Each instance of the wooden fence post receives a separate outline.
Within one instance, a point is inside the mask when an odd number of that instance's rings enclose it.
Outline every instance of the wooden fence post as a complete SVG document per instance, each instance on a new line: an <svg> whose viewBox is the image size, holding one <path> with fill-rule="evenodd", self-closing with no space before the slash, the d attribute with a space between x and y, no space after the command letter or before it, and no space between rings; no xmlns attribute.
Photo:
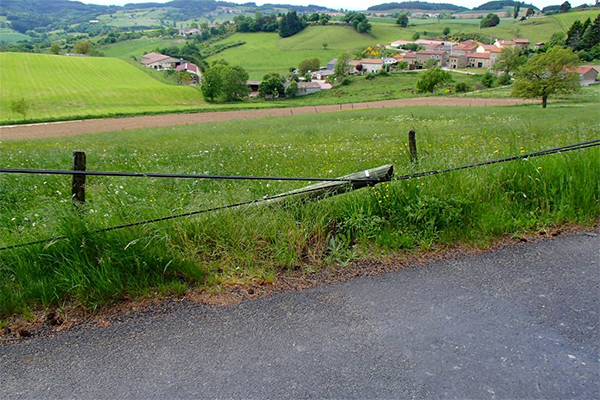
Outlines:
<svg viewBox="0 0 600 400"><path fill-rule="evenodd" d="M416 137L416 133L414 130L410 130L408 135L409 145L410 159L412 163L416 163L417 161L417 154Z"/></svg>
<svg viewBox="0 0 600 400"><path fill-rule="evenodd" d="M72 179L72 200L74 205L83 205L85 202L85 189L86 175L73 174ZM85 152L81 151L73 151L73 171L86 171L86 156Z"/></svg>

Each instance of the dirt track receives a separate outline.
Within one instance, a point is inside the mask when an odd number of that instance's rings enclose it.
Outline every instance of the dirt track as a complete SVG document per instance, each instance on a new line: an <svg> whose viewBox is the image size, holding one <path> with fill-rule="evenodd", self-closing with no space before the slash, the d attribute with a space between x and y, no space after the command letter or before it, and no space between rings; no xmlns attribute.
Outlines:
<svg viewBox="0 0 600 400"><path fill-rule="evenodd" d="M182 114L170 114L150 116L81 120L39 124L4 126L0 127L0 140L19 140L78 135L78 134L126 130L153 127L161 127L233 120L250 119L266 117L275 117L304 114L309 114L357 109L421 106L501 106L531 103L535 101L510 98L475 98L453 97L428 97L420 98L390 100L338 105L309 106L303 107L214 112Z"/></svg>

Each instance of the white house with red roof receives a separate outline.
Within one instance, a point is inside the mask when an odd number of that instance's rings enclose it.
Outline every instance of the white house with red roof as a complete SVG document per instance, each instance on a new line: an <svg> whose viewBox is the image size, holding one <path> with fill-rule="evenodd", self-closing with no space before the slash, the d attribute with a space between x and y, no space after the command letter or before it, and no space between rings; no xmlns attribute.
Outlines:
<svg viewBox="0 0 600 400"><path fill-rule="evenodd" d="M180 63L180 59L172 57L158 53L151 52L146 54L142 56L140 61L144 66L158 70L173 69Z"/></svg>

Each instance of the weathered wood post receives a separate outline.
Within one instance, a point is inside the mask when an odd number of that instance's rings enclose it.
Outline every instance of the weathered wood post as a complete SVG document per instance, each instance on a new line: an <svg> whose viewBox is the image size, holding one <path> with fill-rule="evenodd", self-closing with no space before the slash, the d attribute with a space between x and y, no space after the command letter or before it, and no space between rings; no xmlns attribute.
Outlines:
<svg viewBox="0 0 600 400"><path fill-rule="evenodd" d="M410 157L411 163L416 163L417 161L417 154L416 137L416 133L414 130L410 130L408 134L409 147Z"/></svg>
<svg viewBox="0 0 600 400"><path fill-rule="evenodd" d="M85 202L85 189L86 175L73 174L72 181L72 200L74 205L83 205ZM86 171L86 156L85 152L81 151L73 151L73 171Z"/></svg>

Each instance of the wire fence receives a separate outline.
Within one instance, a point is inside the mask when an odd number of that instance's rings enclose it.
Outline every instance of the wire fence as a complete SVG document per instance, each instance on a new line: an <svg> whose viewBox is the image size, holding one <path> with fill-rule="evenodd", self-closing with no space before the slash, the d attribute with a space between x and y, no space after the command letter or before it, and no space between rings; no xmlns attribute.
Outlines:
<svg viewBox="0 0 600 400"><path fill-rule="evenodd" d="M383 182L393 180L407 180L489 165L550 155L600 146L600 138L590 141L573 144L530 153L449 168L420 172L383 179L369 176L358 178L345 177L339 178L294 177L245 176L182 174L138 173L59 170L13 169L0 168L0 173L17 174L40 174L86 176L107 176L188 179L241 180L290 181L332 182L345 183L359 183L365 186L371 186ZM323 187L314 187L257 199L221 206L147 220L119 225L92 231L91 233L95 234L171 220L245 206L269 202L303 194L315 193L323 190ZM66 239L65 235L1 247L0 251L34 245L50 243Z"/></svg>

